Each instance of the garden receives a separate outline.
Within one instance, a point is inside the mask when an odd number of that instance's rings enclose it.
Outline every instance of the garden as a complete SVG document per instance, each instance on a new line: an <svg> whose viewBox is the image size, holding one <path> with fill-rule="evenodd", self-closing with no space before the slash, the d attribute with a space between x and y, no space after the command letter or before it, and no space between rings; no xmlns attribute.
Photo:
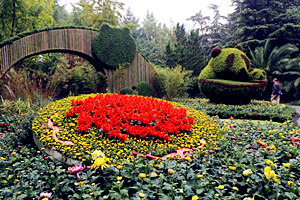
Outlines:
<svg viewBox="0 0 300 200"><path fill-rule="evenodd" d="M145 199L206 200L300 200L300 128L298 111L300 92L299 60L300 56L299 28L300 19L297 1L271 1L265 2L232 1L234 11L226 17L220 15L219 6L213 3L208 7L212 14L211 18L200 12L187 19L196 25L190 30L179 23L170 28L157 22L153 14L148 12L143 22L139 22L129 8L126 14L122 14L124 4L116 0L82 1L73 4L73 11L69 12L56 1L41 0L9 1L0 0L0 20L3 26L0 34L0 199L11 200L31 199L42 200ZM270 101L275 95L278 102Z"/></svg>

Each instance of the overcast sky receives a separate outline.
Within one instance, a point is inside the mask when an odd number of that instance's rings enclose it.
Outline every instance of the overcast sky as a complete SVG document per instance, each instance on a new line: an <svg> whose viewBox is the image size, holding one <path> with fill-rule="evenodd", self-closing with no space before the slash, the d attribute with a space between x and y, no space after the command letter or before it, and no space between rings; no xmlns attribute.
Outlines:
<svg viewBox="0 0 300 200"><path fill-rule="evenodd" d="M220 6L219 9L222 15L226 16L233 11L234 8L231 5L231 0L183 0L185 1L179 0L119 0L119 2L124 2L126 11L129 6L135 16L140 19L140 23L144 19L148 10L153 13L158 22L165 24L169 27L177 24L177 22L183 23L187 25L188 27L192 28L193 24L194 23L186 21L186 19L196 14L201 10L204 16L213 16L212 11L207 7L211 4L216 4ZM67 10L71 12L72 6L71 8L70 2L75 3L79 2L79 0L59 0L59 5L66 5Z"/></svg>

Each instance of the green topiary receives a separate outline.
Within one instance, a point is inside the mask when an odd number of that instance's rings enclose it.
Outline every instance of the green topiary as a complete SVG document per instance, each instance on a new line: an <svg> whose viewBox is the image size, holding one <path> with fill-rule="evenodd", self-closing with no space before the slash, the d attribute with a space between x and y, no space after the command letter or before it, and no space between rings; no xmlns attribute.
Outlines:
<svg viewBox="0 0 300 200"><path fill-rule="evenodd" d="M262 69L255 68L251 68L249 71L249 76L250 80L265 80L267 79L266 72Z"/></svg>
<svg viewBox="0 0 300 200"><path fill-rule="evenodd" d="M148 97L152 96L152 88L150 84L145 82L141 82L137 84L136 88L138 92L139 95L144 96L150 96Z"/></svg>
<svg viewBox="0 0 300 200"><path fill-rule="evenodd" d="M131 90L129 87L125 87L121 89L120 94L124 94L122 95L129 94L133 94L132 88Z"/></svg>
<svg viewBox="0 0 300 200"><path fill-rule="evenodd" d="M248 103L253 98L255 98L261 95L267 82L266 77L264 70L260 69L250 69L251 64L248 57L242 52L242 48L239 44L234 48L228 48L222 49L218 47L213 48L211 52L212 57L206 67L203 69L198 78L199 82L199 86L202 93L213 101L220 103L235 104Z"/></svg>
<svg viewBox="0 0 300 200"><path fill-rule="evenodd" d="M95 37L92 42L92 51L94 56L99 62L112 69L117 69L120 65L124 65L131 62L134 58L136 53L136 46L135 42L133 38L130 34L129 28L113 28L104 22L101 26L99 31Z"/></svg>

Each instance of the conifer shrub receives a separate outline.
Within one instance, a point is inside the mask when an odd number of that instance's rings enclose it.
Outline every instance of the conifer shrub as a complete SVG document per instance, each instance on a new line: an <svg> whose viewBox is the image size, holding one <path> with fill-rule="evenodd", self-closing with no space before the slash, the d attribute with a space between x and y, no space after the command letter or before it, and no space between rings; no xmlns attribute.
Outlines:
<svg viewBox="0 0 300 200"><path fill-rule="evenodd" d="M101 63L105 66L112 69L116 69L120 66L123 66L130 63L134 59L136 52L136 46L135 42L133 38L130 34L129 28L114 28L109 26L109 25L105 23L101 25L101 26L99 31L95 37L92 42L92 51L95 58Z"/></svg>

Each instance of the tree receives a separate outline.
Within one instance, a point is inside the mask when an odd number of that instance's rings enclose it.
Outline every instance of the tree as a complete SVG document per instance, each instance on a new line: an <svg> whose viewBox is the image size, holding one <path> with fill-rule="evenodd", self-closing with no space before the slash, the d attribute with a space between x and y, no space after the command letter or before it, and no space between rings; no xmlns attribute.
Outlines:
<svg viewBox="0 0 300 200"><path fill-rule="evenodd" d="M28 31L33 29L42 28L53 25L53 11L52 7L55 2L52 0L0 0L0 18L1 20L0 41L8 38L17 34L21 32Z"/></svg>
<svg viewBox="0 0 300 200"><path fill-rule="evenodd" d="M285 64L290 61L291 57L291 55L299 50L295 45L290 44L286 44L280 47L277 46L273 48L272 49L271 40L267 40L264 46L265 47L257 47L254 51L250 50L251 60L251 64L256 68L264 68L264 69L268 75L273 75L274 71L276 70L280 70L281 66Z"/></svg>
<svg viewBox="0 0 300 200"><path fill-rule="evenodd" d="M120 11L123 10L123 6L124 4L119 2L115 0L81 0L79 1L81 2L77 3L78 7L74 6L76 7L75 11L76 15L80 21L80 23L84 26L90 27L99 28L101 24L105 22L110 24L113 25L117 25L121 18L121 14Z"/></svg>
<svg viewBox="0 0 300 200"><path fill-rule="evenodd" d="M58 3L58 0L54 0L53 10L54 26L61 26L71 24L70 14L69 14L65 8L65 4L64 6L60 6Z"/></svg>
<svg viewBox="0 0 300 200"><path fill-rule="evenodd" d="M137 38L139 34L139 29L138 31L139 25L139 19L136 18L129 7L126 11L125 17L124 15L123 18L123 22L122 20L121 25L124 25L130 29L133 37L136 39Z"/></svg>
<svg viewBox="0 0 300 200"><path fill-rule="evenodd" d="M208 16L203 16L201 12L201 9L199 12L187 19L188 20L194 21L195 25L199 25L200 27L199 29L202 35L204 35L208 30L208 23L210 19L210 17Z"/></svg>

